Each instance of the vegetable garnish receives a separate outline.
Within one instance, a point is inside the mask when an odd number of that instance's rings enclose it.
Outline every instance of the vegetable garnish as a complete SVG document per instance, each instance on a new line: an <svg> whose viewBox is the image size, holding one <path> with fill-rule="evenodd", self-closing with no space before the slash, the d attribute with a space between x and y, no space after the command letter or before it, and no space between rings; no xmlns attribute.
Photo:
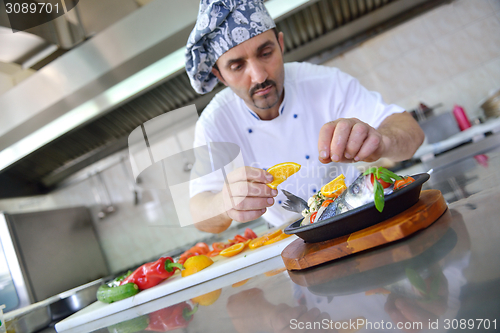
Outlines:
<svg viewBox="0 0 500 333"><path fill-rule="evenodd" d="M371 174L373 179L374 193L374 201L376 209L380 212L382 212L384 207L384 188L381 183L380 180L386 183L392 184L396 181L404 179L391 171L385 168L381 167L370 167L362 174L366 176Z"/></svg>
<svg viewBox="0 0 500 333"><path fill-rule="evenodd" d="M402 180L397 180L394 184L394 190L397 190L402 188L410 184L416 180L414 178L410 176L406 176L405 178L404 176Z"/></svg>

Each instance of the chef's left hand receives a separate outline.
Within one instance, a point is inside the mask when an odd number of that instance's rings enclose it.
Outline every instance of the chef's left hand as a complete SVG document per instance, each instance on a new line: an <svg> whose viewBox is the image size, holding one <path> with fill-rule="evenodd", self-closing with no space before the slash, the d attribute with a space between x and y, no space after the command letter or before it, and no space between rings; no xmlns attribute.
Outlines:
<svg viewBox="0 0 500 333"><path fill-rule="evenodd" d="M323 125L320 131L318 143L319 159L322 163L339 162L347 163L361 161L372 162L378 160L382 155L386 148L384 139L381 133L374 128L358 119L354 118L341 118Z"/></svg>

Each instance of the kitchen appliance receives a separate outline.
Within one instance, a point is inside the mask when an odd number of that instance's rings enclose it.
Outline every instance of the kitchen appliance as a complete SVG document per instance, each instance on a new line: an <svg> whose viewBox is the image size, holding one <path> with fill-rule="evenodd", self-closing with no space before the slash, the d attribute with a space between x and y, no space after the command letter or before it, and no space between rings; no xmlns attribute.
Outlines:
<svg viewBox="0 0 500 333"><path fill-rule="evenodd" d="M481 103L481 108L483 109L484 113L487 118L492 118L499 117L500 115L500 90L499 90L485 101L482 105Z"/></svg>
<svg viewBox="0 0 500 333"><path fill-rule="evenodd" d="M5 312L23 308L31 304L46 300L53 296L109 275L108 268L93 226L90 213L87 207L75 207L71 208L16 214L0 213L0 299L6 306Z"/></svg>

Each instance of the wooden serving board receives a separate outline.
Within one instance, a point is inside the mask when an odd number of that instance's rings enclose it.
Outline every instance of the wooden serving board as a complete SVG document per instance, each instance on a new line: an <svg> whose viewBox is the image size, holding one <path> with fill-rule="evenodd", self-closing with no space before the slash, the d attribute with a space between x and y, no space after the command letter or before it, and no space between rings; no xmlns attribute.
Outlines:
<svg viewBox="0 0 500 333"><path fill-rule="evenodd" d="M446 211L447 207L445 200L439 190L427 190L421 192L420 199L416 204L405 211L387 220L374 225L370 227L345 236L317 243L306 243L300 238L294 241L284 249L281 255L287 269L290 270L301 270L372 248L404 238L416 232L429 226L435 221Z"/></svg>

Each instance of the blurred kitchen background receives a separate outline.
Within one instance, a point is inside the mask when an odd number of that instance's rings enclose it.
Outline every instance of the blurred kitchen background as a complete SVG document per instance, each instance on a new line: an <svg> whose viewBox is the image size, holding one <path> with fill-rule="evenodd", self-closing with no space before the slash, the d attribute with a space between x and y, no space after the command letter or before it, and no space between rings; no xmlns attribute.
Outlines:
<svg viewBox="0 0 500 333"><path fill-rule="evenodd" d="M148 120L186 105L195 104L199 113L221 86L213 93L199 97L192 89L183 68L183 47L196 19L198 0L142 0L80 0L75 8L62 17L24 32L11 33L5 13L0 3L0 208L5 213L10 232L19 236L25 223L46 223L45 245L64 246L54 240L69 235L64 230L77 210L87 219L79 225L86 225L93 248L87 250L103 261L103 267L86 281L78 280L63 287L69 289L98 278L115 274L166 254L176 254L200 240L209 241L216 239L191 227L179 228L172 200L168 192L140 185L155 182L142 177L135 183L128 158L127 139L130 132ZM461 133L452 112L456 104L463 109L473 128L484 128L470 137L466 136L440 150L428 149L402 167L407 167L438 158L455 147L489 139L488 147L496 145L499 139L492 140L500 125L487 125L498 120L499 111L492 106L487 114L481 106L500 89L500 0L344 0L294 1L268 0L266 4L285 37L286 61L306 61L336 67L360 80L368 89L380 92L386 102L400 105L413 113L420 122L434 122L433 133L444 123L452 127L450 133L426 140L427 147ZM195 119L181 119L165 130L179 149L190 149ZM37 252L33 242L21 240L16 243L17 252ZM51 294L36 297L31 296L31 302L39 301ZM263 221L255 221L254 228L265 228ZM186 161L187 175L193 161Z"/></svg>

